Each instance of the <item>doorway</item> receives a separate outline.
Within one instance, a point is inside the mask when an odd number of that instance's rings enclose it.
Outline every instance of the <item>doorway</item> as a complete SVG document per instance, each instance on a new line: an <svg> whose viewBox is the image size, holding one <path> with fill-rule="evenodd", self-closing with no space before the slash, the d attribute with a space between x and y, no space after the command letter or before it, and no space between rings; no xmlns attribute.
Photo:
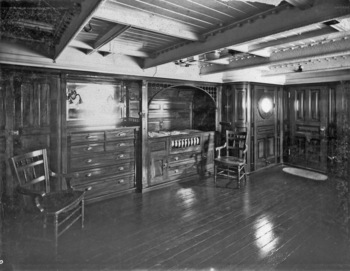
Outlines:
<svg viewBox="0 0 350 271"><path fill-rule="evenodd" d="M326 86L290 86L285 93L285 100L284 105L287 107L284 111L286 115L284 154L284 160L288 163L300 167L307 168L323 172L327 172L327 164L328 142L327 132L329 124L329 114L331 114L329 107L331 97L330 92L330 88Z"/></svg>

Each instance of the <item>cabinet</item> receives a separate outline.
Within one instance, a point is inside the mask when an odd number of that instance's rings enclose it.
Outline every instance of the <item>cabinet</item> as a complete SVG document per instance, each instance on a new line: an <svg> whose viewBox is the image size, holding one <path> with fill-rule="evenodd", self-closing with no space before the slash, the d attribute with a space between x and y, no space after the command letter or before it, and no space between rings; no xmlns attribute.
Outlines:
<svg viewBox="0 0 350 271"><path fill-rule="evenodd" d="M213 173L214 143L214 132L189 131L176 135L170 131L168 136L157 137L149 139L150 153L150 168L149 185L151 186L172 181L179 181L198 176L209 175Z"/></svg>
<svg viewBox="0 0 350 271"><path fill-rule="evenodd" d="M72 176L72 180L74 187L83 189L90 186L93 188L85 194L87 202L111 197L122 191L131 190L135 190L135 147L137 127L131 127L129 128L120 128L104 130L87 130L71 129L68 133L67 140L68 138L68 173Z"/></svg>

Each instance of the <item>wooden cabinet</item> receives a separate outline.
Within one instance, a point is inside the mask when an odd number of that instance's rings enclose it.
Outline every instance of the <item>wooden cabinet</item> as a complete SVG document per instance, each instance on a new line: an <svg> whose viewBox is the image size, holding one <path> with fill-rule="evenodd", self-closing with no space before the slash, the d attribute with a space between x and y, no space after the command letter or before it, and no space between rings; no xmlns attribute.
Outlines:
<svg viewBox="0 0 350 271"><path fill-rule="evenodd" d="M135 152L136 132L137 130L134 126L129 128L121 128L106 130L87 130L71 129L68 133L68 163L67 167L69 175L73 176L72 180L73 184L76 188L85 188L90 186L93 188L86 194L86 201L92 201L112 197L116 194L122 191L131 190L135 189Z"/></svg>
<svg viewBox="0 0 350 271"><path fill-rule="evenodd" d="M209 175L213 173L214 143L214 132L203 132L197 131L176 135L169 134L171 135L161 137L151 138L149 140L150 152L150 167L149 186L151 186L172 181L179 181L198 176Z"/></svg>

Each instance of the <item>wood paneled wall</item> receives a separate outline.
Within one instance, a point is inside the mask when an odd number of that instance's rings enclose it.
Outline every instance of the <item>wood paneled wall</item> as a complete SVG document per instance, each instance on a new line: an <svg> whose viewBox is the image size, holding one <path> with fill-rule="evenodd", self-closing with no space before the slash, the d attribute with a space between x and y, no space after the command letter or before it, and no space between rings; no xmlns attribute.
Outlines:
<svg viewBox="0 0 350 271"><path fill-rule="evenodd" d="M148 110L148 127L149 131L166 131L173 130L196 129L206 131L215 131L215 111L216 107L215 103L210 96L201 90L194 88L186 87L188 88L178 87L175 88L168 88L161 91L154 95L149 103Z"/></svg>

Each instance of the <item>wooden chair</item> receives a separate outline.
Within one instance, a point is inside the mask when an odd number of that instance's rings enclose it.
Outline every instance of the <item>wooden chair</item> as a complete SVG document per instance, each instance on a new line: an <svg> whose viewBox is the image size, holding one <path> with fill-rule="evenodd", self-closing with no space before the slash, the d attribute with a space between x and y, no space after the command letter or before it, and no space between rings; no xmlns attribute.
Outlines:
<svg viewBox="0 0 350 271"><path fill-rule="evenodd" d="M42 149L13 157L11 160L18 183L17 190L20 194L29 195L33 201L36 207L43 215L43 221L44 233L46 233L48 219L52 220L54 231L54 240L55 254L57 254L58 237L62 234L80 219L82 229L84 226L84 196L86 190L82 191L74 190L71 186L68 178L66 178L68 190L52 191L50 186L52 177L57 177L57 174L49 170L48 164L47 153L46 149Z"/></svg>
<svg viewBox="0 0 350 271"><path fill-rule="evenodd" d="M246 154L248 150L248 147L246 143L246 139L247 135L246 132L240 132L226 131L226 141L224 145L216 148L216 150L218 153L217 157L214 160L214 181L217 186L217 176L223 176L229 179L236 180L237 182L237 187L240 188L242 183L245 184L246 182L246 174L245 170L246 162Z"/></svg>

